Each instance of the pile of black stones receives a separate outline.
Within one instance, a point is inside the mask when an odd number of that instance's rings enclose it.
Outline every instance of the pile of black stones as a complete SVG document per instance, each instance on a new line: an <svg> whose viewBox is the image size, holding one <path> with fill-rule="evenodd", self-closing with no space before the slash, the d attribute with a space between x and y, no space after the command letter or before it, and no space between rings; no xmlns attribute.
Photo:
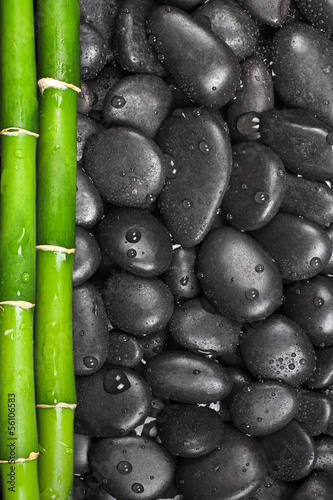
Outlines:
<svg viewBox="0 0 333 500"><path fill-rule="evenodd" d="M80 0L82 89L78 104L76 249L73 277L73 342L78 405L75 413L74 500L153 500L164 499L205 500L333 500L333 191L333 2L326 0Z"/></svg>

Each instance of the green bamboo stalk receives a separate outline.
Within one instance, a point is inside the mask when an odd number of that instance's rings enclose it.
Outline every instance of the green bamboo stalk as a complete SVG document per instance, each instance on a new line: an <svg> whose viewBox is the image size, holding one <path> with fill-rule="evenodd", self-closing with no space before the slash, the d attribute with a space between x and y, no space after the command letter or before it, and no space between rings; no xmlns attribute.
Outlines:
<svg viewBox="0 0 333 500"><path fill-rule="evenodd" d="M79 5L77 0L37 0L38 46L38 72L40 91L40 132L37 155L37 261L35 340L36 396L40 454L39 461L39 480L41 500L57 498L63 500L72 499L73 471L73 421L76 402L72 338L72 285L73 251L75 244L76 155L77 90L80 84Z"/></svg>
<svg viewBox="0 0 333 500"><path fill-rule="evenodd" d="M0 244L0 449L0 469L3 499L39 499L37 460L38 448L33 362L33 324L35 293L36 243L36 153L37 131L37 92L33 8L33 0L0 0L0 119L1 143Z"/></svg>

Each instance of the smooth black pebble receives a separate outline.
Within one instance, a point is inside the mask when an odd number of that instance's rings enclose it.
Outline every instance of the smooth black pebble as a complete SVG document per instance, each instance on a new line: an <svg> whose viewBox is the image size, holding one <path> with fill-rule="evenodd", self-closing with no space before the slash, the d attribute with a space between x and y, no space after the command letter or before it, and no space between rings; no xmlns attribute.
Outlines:
<svg viewBox="0 0 333 500"><path fill-rule="evenodd" d="M315 443L309 432L297 421L293 420L286 426L272 434L259 438L268 456L268 469L271 475L275 478L286 481L294 481L306 477L314 467L317 455Z"/></svg>
<svg viewBox="0 0 333 500"><path fill-rule="evenodd" d="M98 191L93 183L84 170L78 165L77 169L76 190L76 225L86 229L91 229L97 224L104 214L104 209L102 199Z"/></svg>
<svg viewBox="0 0 333 500"><path fill-rule="evenodd" d="M157 425L158 435L163 445L175 456L190 457L188 458L204 455L216 448L221 444L224 436L224 427L222 419L216 411L208 407L203 407L192 405L168 405L157 415Z"/></svg>
<svg viewBox="0 0 333 500"><path fill-rule="evenodd" d="M231 100L240 81L240 68L236 56L226 43L214 35L209 28L204 27L188 14L177 8L162 6L156 8L152 13L149 19L149 28L151 32L149 40L163 64L175 79L178 85L190 99L199 105L216 109L221 107Z"/></svg>
<svg viewBox="0 0 333 500"><path fill-rule="evenodd" d="M81 54L80 58L81 70L81 75L83 80L88 80L96 76L106 63L106 47L104 39L100 33L92 24L80 22L80 38Z"/></svg>
<svg viewBox="0 0 333 500"><path fill-rule="evenodd" d="M264 449L255 438L247 436L230 426L226 426L225 436L221 445L216 449L202 457L188 458L180 458L178 462L176 478L179 489L187 500L225 500L244 499L258 488L267 474L267 459Z"/></svg>
<svg viewBox="0 0 333 500"><path fill-rule="evenodd" d="M232 50L239 60L247 58L254 53L258 40L259 33L257 25L251 17L233 0L216 0L204 3L191 13L195 20L204 26L209 27L215 36L222 39Z"/></svg>
<svg viewBox="0 0 333 500"><path fill-rule="evenodd" d="M297 409L295 419L304 425L308 430L312 436L316 436L325 432L333 417L333 402L326 396L318 392L304 389L297 389Z"/></svg>
<svg viewBox="0 0 333 500"><path fill-rule="evenodd" d="M106 364L111 365L123 366L133 368L140 363L143 356L143 350L141 346L140 341L135 337L129 334L119 331L111 331L109 337L109 348L108 355L106 360Z"/></svg>
<svg viewBox="0 0 333 500"><path fill-rule="evenodd" d="M101 133L90 136L87 141L84 158L86 171L93 181L103 198L114 205L145 208L151 203L152 197L156 197L162 190L165 180L165 161L162 153L157 144L137 130L124 127L113 127Z"/></svg>
<svg viewBox="0 0 333 500"><path fill-rule="evenodd" d="M101 262L101 251L97 241L93 235L84 229L78 226L75 232L75 248L76 250L74 255L73 270L73 286L79 285L91 278L98 268Z"/></svg>
<svg viewBox="0 0 333 500"><path fill-rule="evenodd" d="M175 461L171 454L162 446L154 440L140 436L129 436L116 439L105 439L96 441L89 452L89 459L92 469L103 478L103 487L109 494L114 496L119 500L152 500L161 497L166 490L172 485L175 471Z"/></svg>
<svg viewBox="0 0 333 500"><path fill-rule="evenodd" d="M144 133L147 137L154 138L159 128L171 110L173 102L172 91L166 82L160 77L156 75L142 74L138 74L123 78L109 90L105 98L103 109L103 117L106 124L131 127L139 130Z"/></svg>
<svg viewBox="0 0 333 500"><path fill-rule="evenodd" d="M275 88L284 104L290 107L295 107L307 110L315 115L329 126L333 127L333 43L318 30L304 23L293 23L278 31L274 40L273 63Z"/></svg>
<svg viewBox="0 0 333 500"><path fill-rule="evenodd" d="M273 258L282 278L293 281L303 279L307 279L319 273L327 265L332 253L332 244L328 236L322 228L316 224L294 215L281 212L278 212L272 220L263 227L250 233L255 239L269 254Z"/></svg>
<svg viewBox="0 0 333 500"><path fill-rule="evenodd" d="M76 377L77 407L75 413L74 432L95 437L119 437L132 431L145 420L150 410L151 392L149 386L141 376L129 368L121 367L103 368L88 377Z"/></svg>
<svg viewBox="0 0 333 500"><path fill-rule="evenodd" d="M283 313L295 321L302 327L309 337L313 345L318 346L326 346L333 345L333 283L331 277L316 276L308 280L297 282L285 290L284 300L282 308Z"/></svg>
<svg viewBox="0 0 333 500"><path fill-rule="evenodd" d="M109 346L108 321L103 301L100 293L92 283L86 282L85 283L73 288L73 341L74 367L76 375L88 375L95 372L101 368L106 360Z"/></svg>
<svg viewBox="0 0 333 500"><path fill-rule="evenodd" d="M197 275L197 247L186 248L178 246L173 249L173 254L171 262L168 268L161 278L163 279L170 289L174 297L179 300L190 299L198 296L201 290L200 284Z"/></svg>
<svg viewBox="0 0 333 500"><path fill-rule="evenodd" d="M150 278L140 277L125 271L119 272L114 270L106 281L103 292L103 297L105 302L107 313L112 324L116 327L126 332L136 335L146 335L164 329L173 314L174 307L172 294L163 281L157 278Z"/></svg>
<svg viewBox="0 0 333 500"><path fill-rule="evenodd" d="M127 71L138 73L153 74L160 76L164 76L168 73L157 56L148 40L146 32L148 17L157 5L151 0L140 0L140 3L135 0L124 0L121 3L118 13L116 24L115 40L116 44L116 59L122 67Z"/></svg>
<svg viewBox="0 0 333 500"><path fill-rule="evenodd" d="M217 362L207 359L202 356L185 351L169 351L160 354L148 360L145 366L144 375L145 379L151 388L154 395L159 397L173 400L178 402L191 404L208 403L215 402L227 396L231 389L231 383L225 369Z"/></svg>
<svg viewBox="0 0 333 500"><path fill-rule="evenodd" d="M256 382L250 385L244 387L235 394L232 398L230 409L232 421L237 428L244 433L256 436L263 436L271 434L287 425L295 417L297 406L297 396L295 390L283 383L272 381Z"/></svg>
<svg viewBox="0 0 333 500"><path fill-rule="evenodd" d="M270 257L251 236L236 229L224 226L210 232L201 245L198 257L198 275L204 292L220 313L237 321L247 322L260 321L275 311L280 305L282 301L282 282L281 277L274 263Z"/></svg>
<svg viewBox="0 0 333 500"><path fill-rule="evenodd" d="M228 354L233 352L239 341L239 335L242 324L226 317L215 311L209 312L203 307L201 299L197 298L183 302L180 307L175 309L174 313L168 325L169 331L176 341L187 349L202 355L208 355L224 357L228 357Z"/></svg>
<svg viewBox="0 0 333 500"><path fill-rule="evenodd" d="M260 138L261 142L272 148L280 157L287 169L306 178L319 181L333 181L333 157L332 153L333 137L333 129L328 126L308 111L301 109L271 109L260 114Z"/></svg>
<svg viewBox="0 0 333 500"><path fill-rule="evenodd" d="M222 207L228 221L231 225L245 231L257 229L267 224L276 214L280 207L285 195L286 185L286 175L284 165L276 153L269 148L255 142L241 142L233 147L233 165L229 187L222 201Z"/></svg>
<svg viewBox="0 0 333 500"><path fill-rule="evenodd" d="M126 208L114 210L105 217L98 226L98 239L100 243L102 251L106 252L109 258L124 269L138 275L149 277L160 275L166 271L171 263L172 255L172 242L170 234L162 223L155 217L145 210Z"/></svg>
<svg viewBox="0 0 333 500"><path fill-rule="evenodd" d="M229 132L226 124L218 114L214 114L205 109L193 108L175 110L172 116L167 119L160 130L156 140L161 149L169 160L169 164L166 169L166 184L158 199L160 211L166 226L170 231L175 242L185 247L193 247L203 240L213 223L214 218L228 186L232 167L232 156Z"/></svg>
<svg viewBox="0 0 333 500"><path fill-rule="evenodd" d="M315 351L308 337L298 324L285 316L278 314L273 314L265 320L251 325L246 325L243 335L240 338L240 347L243 358L248 369L257 379L262 379L281 380L292 386L296 387L307 381L312 374L315 368Z"/></svg>

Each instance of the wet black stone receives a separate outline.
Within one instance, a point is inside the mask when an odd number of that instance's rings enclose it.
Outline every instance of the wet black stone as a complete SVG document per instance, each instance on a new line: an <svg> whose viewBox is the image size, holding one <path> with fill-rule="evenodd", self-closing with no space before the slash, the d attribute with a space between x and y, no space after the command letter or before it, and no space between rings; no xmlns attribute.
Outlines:
<svg viewBox="0 0 333 500"><path fill-rule="evenodd" d="M86 229L91 229L97 224L102 217L104 212L103 203L100 194L90 179L82 168L78 164L77 171L77 177L76 184L77 188L76 193L76 225Z"/></svg>
<svg viewBox="0 0 333 500"><path fill-rule="evenodd" d="M295 173L302 175L309 179L320 181L333 181L333 159L331 147L329 143L331 137L333 137L333 130L308 111L301 109L281 109L283 110L272 109L261 114L260 119L260 141L273 149L280 157L287 169Z"/></svg>
<svg viewBox="0 0 333 500"><path fill-rule="evenodd" d="M235 55L226 43L214 35L211 30L201 25L188 14L175 7L169 8L163 6L155 8L149 19L153 47L166 68L175 79L179 86L191 100L200 105L217 109L225 105L233 96L240 81L240 68Z"/></svg>
<svg viewBox="0 0 333 500"><path fill-rule="evenodd" d="M307 381L313 372L315 367L315 351L308 337L298 324L285 316L278 314L273 314L265 320L245 327L244 333L240 338L240 347L242 355L248 369L256 378L261 379L281 380L292 386L296 387Z"/></svg>
<svg viewBox="0 0 333 500"><path fill-rule="evenodd" d="M207 110L195 108L177 109L173 115L166 120L161 128L156 140L163 152L169 154L173 160L175 172L167 173L167 178L165 186L159 197L159 207L165 224L170 231L176 243L186 247L193 247L202 241L212 225L215 216L227 188L230 176L232 164L231 146L227 126L217 114L212 114Z"/></svg>
<svg viewBox="0 0 333 500"><path fill-rule="evenodd" d="M293 23L278 32L274 41L275 49L273 55L273 68L275 75L274 81L275 87L283 103L291 107L297 107L308 111L314 114L328 125L333 127L333 76L332 72L333 64L333 46L331 41L326 38L324 34L314 28L303 23Z"/></svg>
<svg viewBox="0 0 333 500"><path fill-rule="evenodd" d="M81 54L80 58L81 68L81 75L83 80L88 80L96 76L101 69L106 65L106 56L105 43L103 38L99 31L92 25L87 23L81 22L80 25L80 38Z"/></svg>
<svg viewBox="0 0 333 500"><path fill-rule="evenodd" d="M142 74L138 74L132 76L124 77L109 90L105 98L103 109L104 123L120 126L132 127L141 131L148 137L153 138L156 134L159 128L171 110L173 100L171 89L163 79L156 75Z"/></svg>
<svg viewBox="0 0 333 500"><path fill-rule="evenodd" d="M156 5L152 0L142 0L138 3L137 0L123 0L118 12L116 27L115 37L116 47L116 59L123 69L129 72L154 74L160 76L164 76L168 73L157 56L152 46L149 42L146 32L146 21Z"/></svg>
<svg viewBox="0 0 333 500"><path fill-rule="evenodd" d="M175 461L171 454L162 446L154 440L140 436L129 436L116 439L104 439L95 442L89 453L89 459L92 469L103 478L103 487L109 494L113 495L119 500L137 500L137 498L148 500L161 497L165 491L172 486L175 472Z"/></svg>
<svg viewBox="0 0 333 500"><path fill-rule="evenodd" d="M80 227L76 227L75 238L75 250L73 266L73 287L82 284L90 278L92 277L99 267L101 260L101 251L97 241L91 233Z"/></svg>
<svg viewBox="0 0 333 500"><path fill-rule="evenodd" d="M78 404L75 413L74 432L95 437L119 437L127 434L144 421L150 410L151 393L149 387L142 377L130 369L116 367L112 369L103 366L99 371L87 377L76 377L76 387ZM114 389L114 382L120 373L119 390ZM124 379L126 383L126 390L121 390Z"/></svg>
<svg viewBox="0 0 333 500"><path fill-rule="evenodd" d="M105 251L110 259L124 269L141 276L150 277L160 275L168 269L172 258L172 241L169 233L163 224L155 217L145 210L126 208L122 209L114 210L105 217L98 226L98 239L100 243L102 251ZM128 237L129 231L136 231L140 236L132 238Z"/></svg>
<svg viewBox="0 0 333 500"><path fill-rule="evenodd" d="M192 12L194 19L204 26L209 27L215 35L223 40L233 51L239 61L252 55L256 47L259 35L257 25L249 15L245 13L243 9L235 2L231 0L216 0L205 3Z"/></svg>
<svg viewBox="0 0 333 500"><path fill-rule="evenodd" d="M279 272L268 254L247 234L233 228L225 226L210 232L201 246L198 257L198 274L203 290L207 297L222 314L235 320L249 322L258 321L265 318L280 306L282 299L282 282Z"/></svg>
<svg viewBox="0 0 333 500"><path fill-rule="evenodd" d="M297 409L295 419L304 425L308 430L312 436L316 436L325 432L331 422L333 415L333 402L326 396L315 391L311 391L304 389L299 389L297 392Z"/></svg>
<svg viewBox="0 0 333 500"><path fill-rule="evenodd" d="M106 360L108 351L108 323L104 304L102 300L101 294L92 283L87 282L78 286L73 289L73 341L74 367L76 375L88 375L95 372L101 368Z"/></svg>
<svg viewBox="0 0 333 500"><path fill-rule="evenodd" d="M204 309L200 299L193 299L184 302L180 307L176 309L169 323L169 331L176 341L187 349L202 355L218 356L222 359L227 358L230 353L233 353L237 345L242 324L223 316L216 311L211 313Z"/></svg>
<svg viewBox="0 0 333 500"><path fill-rule="evenodd" d="M157 418L157 425L158 435L165 447L176 456L189 457L189 458L204 455L216 448L221 444L224 436L224 427L222 419L216 411L206 407L201 407L193 405L168 405L159 414Z"/></svg>
<svg viewBox="0 0 333 500"><path fill-rule="evenodd" d="M233 167L230 180L229 187L222 201L222 207L227 219L231 225L241 230L250 231L266 225L276 214L280 207L285 195L286 183L286 176L284 166L278 155L268 148L255 142L241 142L233 147Z"/></svg>
<svg viewBox="0 0 333 500"><path fill-rule="evenodd" d="M148 278L140 277L125 271L119 272L113 270L110 277L106 280L103 292L107 313L113 325L118 328L126 332L136 335L147 335L163 329L166 326L172 315L174 307L172 294L162 280L155 278Z"/></svg>
<svg viewBox="0 0 333 500"><path fill-rule="evenodd" d="M231 416L231 420L241 432L256 436L263 436L268 435L282 428L290 422L296 414L297 404L297 398L295 390L285 384L271 381L265 382L258 382L245 386L233 395L230 407Z"/></svg>
<svg viewBox="0 0 333 500"><path fill-rule="evenodd" d="M333 284L331 278L317 275L311 279L297 282L286 289L282 309L283 313L295 321L302 327L309 337L313 345L318 346L324 346L333 345Z"/></svg>
<svg viewBox="0 0 333 500"><path fill-rule="evenodd" d="M220 446L213 451L201 457L191 458L179 458L176 476L178 486L182 494L189 500L231 500L237 498L245 498L257 489L267 474L267 457L261 445L255 438L246 436L230 426L226 426L225 436Z"/></svg>
<svg viewBox="0 0 333 500"><path fill-rule="evenodd" d="M191 404L215 402L227 396L231 389L231 383L225 369L218 363L199 355L184 351L169 351L157 355L149 360L145 366L144 375L145 379L152 389L153 394L161 398L171 399L178 402Z"/></svg>
<svg viewBox="0 0 333 500"><path fill-rule="evenodd" d="M139 340L133 336L123 332L119 331L112 331L109 336L109 346L108 355L106 360L106 364L111 365L116 365L128 367L133 368L140 362L143 356L143 350Z"/></svg>
<svg viewBox="0 0 333 500"><path fill-rule="evenodd" d="M316 448L315 443L309 432L297 421L293 420L286 426L272 434L259 438L268 456L268 470L273 477L281 480L290 481L294 481L306 477L315 466L316 456Z"/></svg>
<svg viewBox="0 0 333 500"><path fill-rule="evenodd" d="M161 278L163 279L170 289L174 297L180 300L190 299L198 296L201 290L200 284L197 275L197 247L188 248L178 247L173 250L173 254L171 262L168 268Z"/></svg>
<svg viewBox="0 0 333 500"><path fill-rule="evenodd" d="M332 249L332 244L328 236L322 228L316 224L294 215L281 212L279 212L267 225L250 233L256 240L270 255L274 260L282 278L294 281L301 279L307 279L319 273L326 265L331 257Z"/></svg>
<svg viewBox="0 0 333 500"><path fill-rule="evenodd" d="M165 180L165 164L162 152L156 144L140 132L133 129L122 127L113 127L103 132L89 137L87 141L84 158L85 169L93 181L103 198L113 204L123 206L146 208L151 202L148 196L157 196L162 190Z"/></svg>
<svg viewBox="0 0 333 500"><path fill-rule="evenodd" d="M280 207L281 211L301 216L323 227L330 225L333 221L333 195L331 190L327 184L299 177L295 175L287 173L286 178L286 190Z"/></svg>

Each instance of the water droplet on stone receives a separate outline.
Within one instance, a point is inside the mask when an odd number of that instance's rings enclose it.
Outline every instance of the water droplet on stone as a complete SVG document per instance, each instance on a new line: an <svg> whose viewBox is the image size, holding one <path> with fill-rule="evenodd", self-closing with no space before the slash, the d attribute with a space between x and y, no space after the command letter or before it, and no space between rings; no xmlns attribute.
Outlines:
<svg viewBox="0 0 333 500"><path fill-rule="evenodd" d="M104 388L107 393L116 395L126 391L132 386L126 374L119 370L114 369L107 372L104 378Z"/></svg>
<svg viewBox="0 0 333 500"><path fill-rule="evenodd" d="M258 273L262 273L264 270L264 265L260 264L259 264L255 266L255 271Z"/></svg>
<svg viewBox="0 0 333 500"><path fill-rule="evenodd" d="M89 368L93 368L97 366L98 364L98 360L93 356L87 356L83 358L83 362L86 367Z"/></svg>
<svg viewBox="0 0 333 500"><path fill-rule="evenodd" d="M314 305L319 308L323 306L325 302L324 303L324 299L318 296L316 296L313 300Z"/></svg>
<svg viewBox="0 0 333 500"><path fill-rule="evenodd" d="M285 176L285 174L284 170L280 169L278 169L277 172L277 176L281 178Z"/></svg>
<svg viewBox="0 0 333 500"><path fill-rule="evenodd" d="M144 488L142 484L138 483L134 483L131 488L132 488L132 491L136 493L142 493L144 492Z"/></svg>
<svg viewBox="0 0 333 500"><path fill-rule="evenodd" d="M137 253L135 249L129 249L128 251L127 249L126 255L130 258L135 258L137 254Z"/></svg>
<svg viewBox="0 0 333 500"><path fill-rule="evenodd" d="M187 276L183 276L179 281L182 286L186 286L187 285L189 281L189 277Z"/></svg>
<svg viewBox="0 0 333 500"><path fill-rule="evenodd" d="M318 268L321 264L321 259L318 257L313 257L310 261L310 266L313 268Z"/></svg>
<svg viewBox="0 0 333 500"><path fill-rule="evenodd" d="M122 461L118 463L117 468L118 472L123 475L126 475L132 472L132 466L130 462L126 461Z"/></svg>
<svg viewBox="0 0 333 500"><path fill-rule="evenodd" d="M251 300L256 300L259 296L259 292L258 290L254 288L250 288L245 291L245 295L247 299L253 301Z"/></svg>
<svg viewBox="0 0 333 500"><path fill-rule="evenodd" d="M269 198L268 194L262 191L258 191L260 192L255 193L254 198L256 203L261 204L265 203L267 202Z"/></svg>
<svg viewBox="0 0 333 500"><path fill-rule="evenodd" d="M111 101L111 105L115 108L123 108L126 103L125 97L116 95L116 96L113 97Z"/></svg>
<svg viewBox="0 0 333 500"><path fill-rule="evenodd" d="M192 207L192 202L190 200L187 199L183 200L182 205L182 206L187 209L191 207Z"/></svg>
<svg viewBox="0 0 333 500"><path fill-rule="evenodd" d="M125 237L128 242L132 243L136 243L140 241L141 237L141 233L138 229L132 228L126 232L126 233Z"/></svg>
<svg viewBox="0 0 333 500"><path fill-rule="evenodd" d="M209 156L210 150L208 143L205 141L201 141L199 144L199 150L204 154Z"/></svg>

